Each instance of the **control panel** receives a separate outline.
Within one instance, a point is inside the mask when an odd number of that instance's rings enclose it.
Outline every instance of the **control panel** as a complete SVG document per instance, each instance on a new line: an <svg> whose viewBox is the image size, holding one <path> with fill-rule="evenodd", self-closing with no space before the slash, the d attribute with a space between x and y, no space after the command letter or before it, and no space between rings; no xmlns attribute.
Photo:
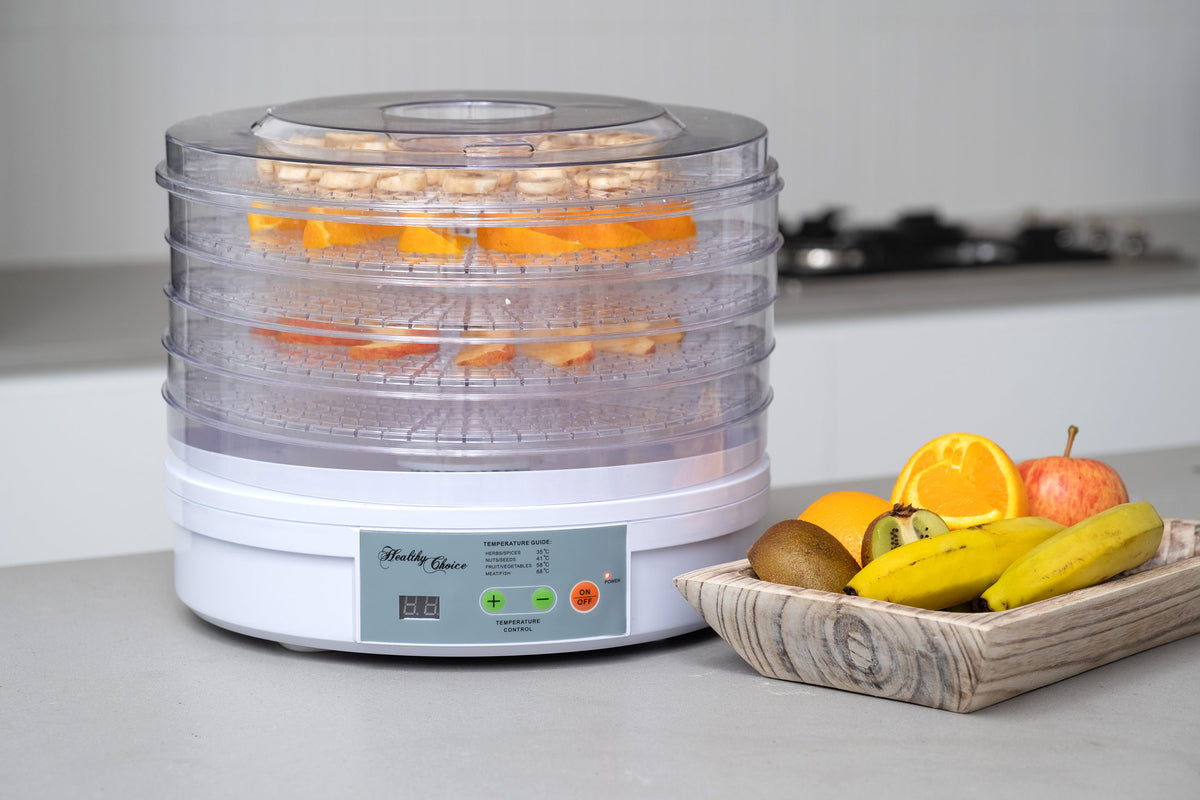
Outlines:
<svg viewBox="0 0 1200 800"><path fill-rule="evenodd" d="M366 529L359 531L358 578L359 641L410 644L500 644L620 636L628 633L628 563L627 530L624 524L586 528L505 532L416 532Z"/></svg>

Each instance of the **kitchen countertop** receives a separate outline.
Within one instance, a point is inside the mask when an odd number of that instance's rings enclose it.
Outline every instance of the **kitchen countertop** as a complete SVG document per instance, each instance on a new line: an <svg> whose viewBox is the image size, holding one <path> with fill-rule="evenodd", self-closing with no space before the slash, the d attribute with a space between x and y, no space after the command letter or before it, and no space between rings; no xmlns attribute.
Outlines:
<svg viewBox="0 0 1200 800"><path fill-rule="evenodd" d="M925 270L859 275L835 275L781 279L775 310L776 321L783 324L812 323L887 315L918 314L995 308L1200 294L1200 268L1195 257L1200 253L1200 208L1186 207L1120 215L1125 222L1146 229L1152 249L1144 257L1064 263ZM1010 236L1012 227L980 224L979 230L995 229Z"/></svg>
<svg viewBox="0 0 1200 800"><path fill-rule="evenodd" d="M809 797L874 791L887 798L954 796L1157 797L1194 797L1200 774L1200 694L1200 635L1176 641L965 715L819 687L762 678L708 629L652 644L587 653L496 659L440 659L295 652L211 626L192 615L173 595L171 553L161 553L0 569L0 785L13 798L98 797L569 797ZM1124 476L1134 499L1150 500L1165 516L1200 517L1200 446L1108 457ZM830 486L776 487L761 527L794 514ZM887 480L856 482L856 488L886 494ZM22 530L21 535L53 536L50 517L44 530Z"/></svg>

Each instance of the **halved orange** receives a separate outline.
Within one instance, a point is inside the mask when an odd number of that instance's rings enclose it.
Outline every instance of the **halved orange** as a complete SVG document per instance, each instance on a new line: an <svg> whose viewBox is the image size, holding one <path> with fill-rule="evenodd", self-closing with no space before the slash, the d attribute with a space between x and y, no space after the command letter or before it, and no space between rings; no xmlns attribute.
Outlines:
<svg viewBox="0 0 1200 800"><path fill-rule="evenodd" d="M922 446L911 456L899 475L891 496L892 502L931 510L940 515L952 530L1029 514L1025 485L1014 462L995 442L983 436L966 433L951 433L939 437Z"/></svg>
<svg viewBox="0 0 1200 800"><path fill-rule="evenodd" d="M396 229L398 233L398 250L411 253L430 254L460 255L469 241L469 237L454 234L451 229L419 226L405 226Z"/></svg>

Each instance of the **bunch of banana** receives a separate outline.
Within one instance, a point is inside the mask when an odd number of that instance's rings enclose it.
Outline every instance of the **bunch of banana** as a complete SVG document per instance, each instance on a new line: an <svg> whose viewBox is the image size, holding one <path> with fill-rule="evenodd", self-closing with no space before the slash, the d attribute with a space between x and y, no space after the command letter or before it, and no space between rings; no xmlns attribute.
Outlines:
<svg viewBox="0 0 1200 800"><path fill-rule="evenodd" d="M844 593L932 610L943 609L973 601L997 580L1010 564L1033 548L1064 530L1064 526L1043 517L1022 517L1002 520L916 540L884 553L873 559L852 578L844 589Z"/></svg>
<svg viewBox="0 0 1200 800"><path fill-rule="evenodd" d="M981 596L981 607L995 611L1013 608L1096 584L1143 563L1155 554L1163 536L1164 523L1152 505L1146 502L1122 504L1094 515L1058 533L1015 560Z"/></svg>
<svg viewBox="0 0 1200 800"><path fill-rule="evenodd" d="M1142 502L1121 504L1068 527L1041 517L1025 517L1003 520L918 540L885 553L863 567L843 590L850 594L933 610L974 602L981 610L1000 610L1013 608L1099 583L1145 562L1156 553L1163 534L1163 522L1151 504Z"/></svg>

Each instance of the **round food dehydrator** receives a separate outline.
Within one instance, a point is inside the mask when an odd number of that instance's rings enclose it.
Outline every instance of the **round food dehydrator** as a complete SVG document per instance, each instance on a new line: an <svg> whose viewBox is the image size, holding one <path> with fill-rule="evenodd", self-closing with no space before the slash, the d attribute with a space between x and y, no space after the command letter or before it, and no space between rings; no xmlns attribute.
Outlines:
<svg viewBox="0 0 1200 800"><path fill-rule="evenodd" d="M217 625L291 647L411 655L510 655L603 648L670 637L705 625L672 586L675 574L745 555L750 532L765 512L769 475L766 434L780 183L762 124L735 114L604 96L558 93L444 92L334 97L214 114L170 127L157 181L169 192L171 273L167 290L168 509L174 528L177 595L199 616Z"/></svg>

